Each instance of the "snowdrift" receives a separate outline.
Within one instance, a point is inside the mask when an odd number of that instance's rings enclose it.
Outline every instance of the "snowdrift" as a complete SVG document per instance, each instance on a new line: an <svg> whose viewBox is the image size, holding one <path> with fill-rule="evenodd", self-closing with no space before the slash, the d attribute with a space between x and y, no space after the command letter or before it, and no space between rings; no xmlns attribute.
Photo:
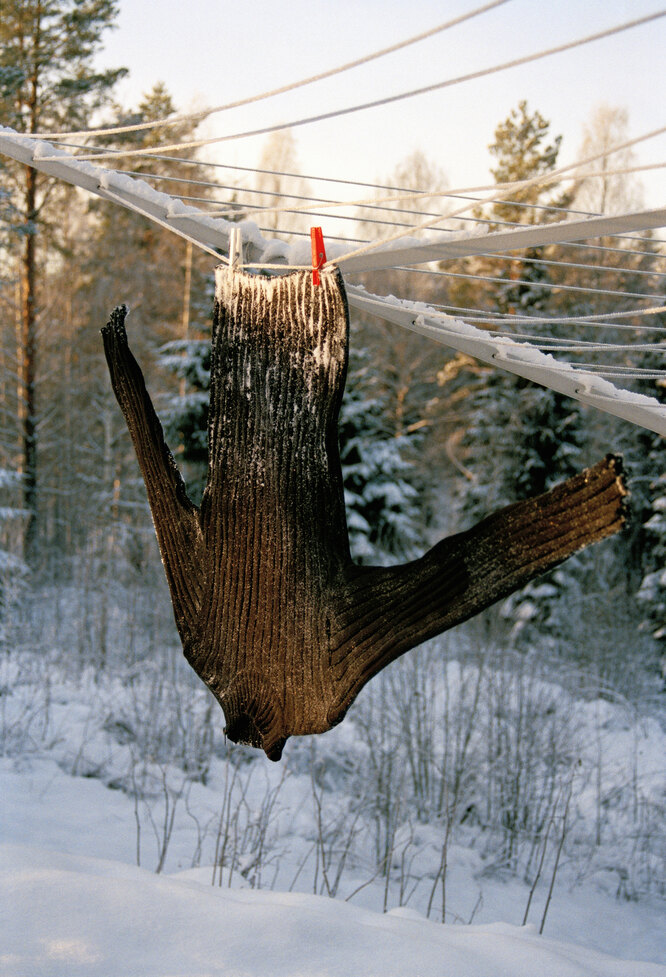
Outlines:
<svg viewBox="0 0 666 977"><path fill-rule="evenodd" d="M383 915L328 898L302 894L216 888L180 876L165 877L120 863L57 853L16 844L0 847L0 878L4 907L0 936L0 973L6 977L132 977L352 977L535 977L666 977L666 966L615 959L588 949L540 937L532 929L500 924L460 927L431 923L409 909Z"/></svg>

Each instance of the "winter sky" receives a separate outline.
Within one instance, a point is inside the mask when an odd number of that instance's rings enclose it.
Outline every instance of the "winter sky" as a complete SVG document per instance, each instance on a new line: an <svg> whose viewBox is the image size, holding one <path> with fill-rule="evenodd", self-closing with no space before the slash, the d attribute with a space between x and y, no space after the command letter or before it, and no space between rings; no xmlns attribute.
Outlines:
<svg viewBox="0 0 666 977"><path fill-rule="evenodd" d="M497 124L523 98L552 122L552 133L565 135L559 162L568 163L576 158L586 122L598 104L627 107L630 136L639 136L664 124L663 53L666 48L665 18L565 53L388 106L294 129L302 172L370 181L386 179L403 158L418 148L443 170L452 188L488 182L490 160L487 148ZM126 65L132 74L118 89L123 104L132 105L159 79L165 83L180 110L220 104L290 83L388 46L483 5L482 0L419 0L414 4L391 0L282 1L164 0L120 0L119 28L106 36L105 65ZM660 0L509 0L503 5L416 45L336 77L262 103L213 116L206 124L205 135L221 135L294 120L445 80L529 54L660 11ZM234 140L206 150L207 158L243 165L256 165L266 136ZM643 176L648 207L664 203L666 179L662 170ZM638 163L657 163L666 156L666 134L637 147Z"/></svg>

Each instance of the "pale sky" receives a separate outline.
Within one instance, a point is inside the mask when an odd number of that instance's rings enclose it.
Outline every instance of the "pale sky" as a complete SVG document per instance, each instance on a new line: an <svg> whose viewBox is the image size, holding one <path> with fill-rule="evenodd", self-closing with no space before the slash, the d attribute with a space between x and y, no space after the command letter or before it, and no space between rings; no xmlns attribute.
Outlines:
<svg viewBox="0 0 666 977"><path fill-rule="evenodd" d="M384 107L294 129L303 173L370 181L386 181L399 162L417 148L443 170L452 188L490 182L488 145L499 122L524 98L550 121L552 134L564 134L560 165L576 159L585 125L601 103L628 109L630 136L637 136L666 124L666 18L544 60ZM180 110L219 104L289 83L397 42L483 4L481 0L395 2L391 0L287 0L281 3L258 0L120 0L119 28L106 36L105 66L128 66L131 77L118 88L122 104L132 105L159 80L165 83ZM206 134L220 135L293 120L433 83L533 53L660 10L659 0L511 0L506 4L428 40L337 77L252 106L216 115L206 125ZM265 136L235 140L202 152L203 157L246 166L257 165ZM666 170L642 177L648 207L666 201ZM665 134L635 148L639 164L666 160Z"/></svg>

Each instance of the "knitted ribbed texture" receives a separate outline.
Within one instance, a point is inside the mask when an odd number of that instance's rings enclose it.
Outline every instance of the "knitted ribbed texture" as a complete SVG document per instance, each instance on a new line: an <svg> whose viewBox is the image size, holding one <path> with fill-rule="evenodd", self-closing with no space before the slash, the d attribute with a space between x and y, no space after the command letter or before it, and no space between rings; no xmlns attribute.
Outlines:
<svg viewBox="0 0 666 977"><path fill-rule="evenodd" d="M208 477L200 511L189 501L124 332L125 308L116 309L102 333L114 390L127 422L142 471L186 658L224 707L229 739L262 747L270 758L279 759L287 736L321 732L338 723L362 686L388 663L420 642L474 615L590 543L616 532L623 525L625 496L619 460L611 456L540 497L505 508L464 533L442 541L417 561L393 568L357 567L350 559L337 435L337 421L346 375L348 312L342 280L337 270L322 272L319 286L304 272L272 279L223 270L218 273L212 342Z"/></svg>

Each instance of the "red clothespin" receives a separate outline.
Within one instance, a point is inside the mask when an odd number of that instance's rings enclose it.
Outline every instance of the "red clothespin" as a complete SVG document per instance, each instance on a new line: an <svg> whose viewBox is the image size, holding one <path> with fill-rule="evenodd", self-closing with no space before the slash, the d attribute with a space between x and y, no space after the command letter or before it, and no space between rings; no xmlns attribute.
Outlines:
<svg viewBox="0 0 666 977"><path fill-rule="evenodd" d="M326 261L326 255L322 231L321 227L311 227L311 234L312 256L312 266L313 284L317 287L320 283L320 276L319 272Z"/></svg>

